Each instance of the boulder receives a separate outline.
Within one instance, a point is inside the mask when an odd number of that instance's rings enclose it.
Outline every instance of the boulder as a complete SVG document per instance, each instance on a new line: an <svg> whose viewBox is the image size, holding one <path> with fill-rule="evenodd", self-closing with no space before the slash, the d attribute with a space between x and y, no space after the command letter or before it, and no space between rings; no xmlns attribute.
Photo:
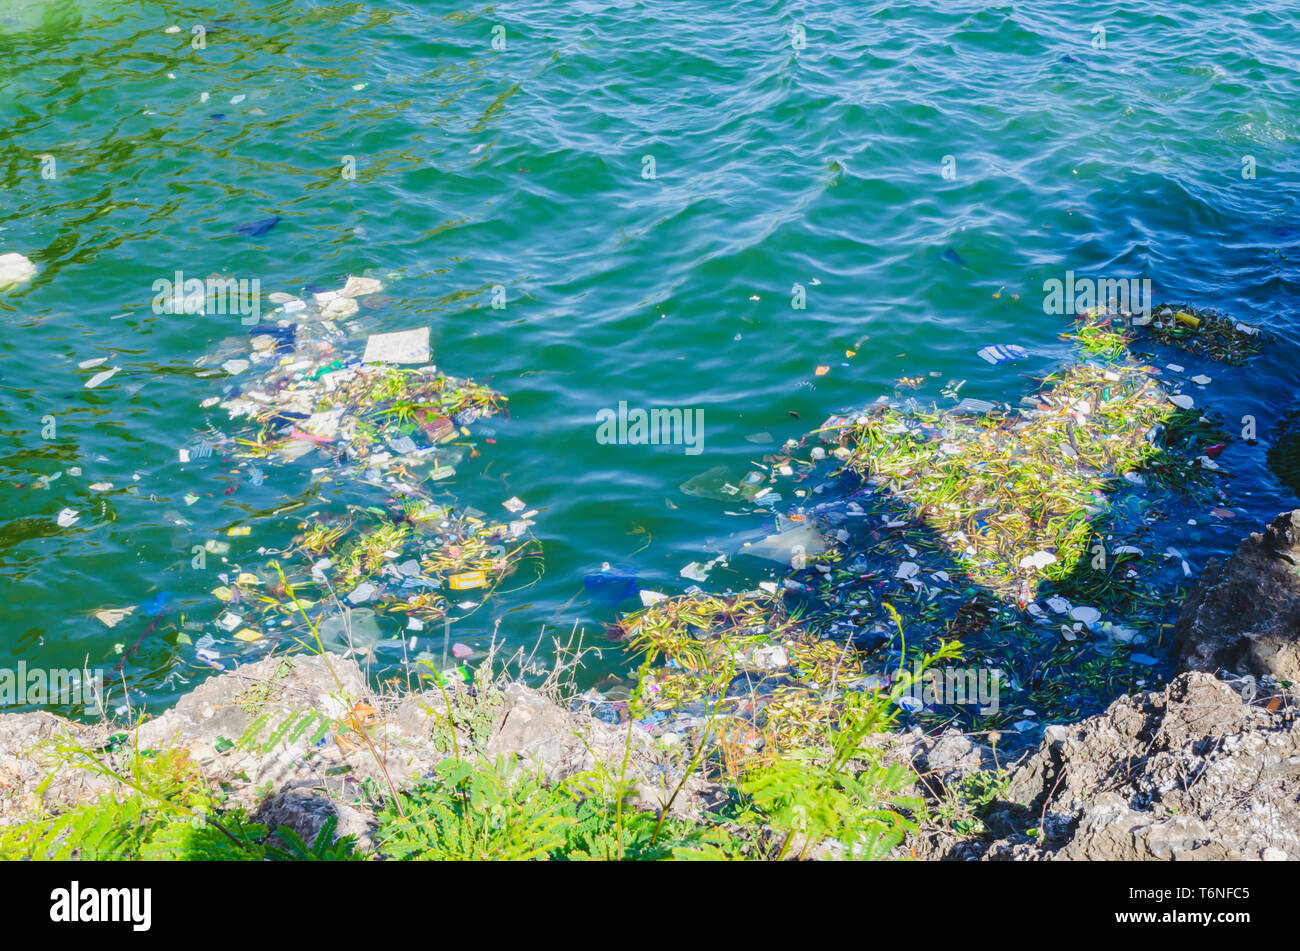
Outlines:
<svg viewBox="0 0 1300 951"><path fill-rule="evenodd" d="M1291 682L1300 682L1300 509L1279 515L1262 533L1253 533L1241 543L1226 564L1209 561L1184 603L1174 631L1179 653L1179 670L1215 672L1220 669L1257 678L1269 675Z"/></svg>
<svg viewBox="0 0 1300 951"><path fill-rule="evenodd" d="M1049 727L1036 751L1011 768L1007 789L983 817L987 833L962 838L943 828L925 830L911 847L922 858L1028 860L1249 860L1300 859L1300 813L1294 807L1300 786L1300 712L1295 697L1285 692L1246 700L1234 687L1203 672L1183 673L1164 689L1118 698L1106 712L1071 725ZM958 772L981 767L973 755L953 762Z"/></svg>

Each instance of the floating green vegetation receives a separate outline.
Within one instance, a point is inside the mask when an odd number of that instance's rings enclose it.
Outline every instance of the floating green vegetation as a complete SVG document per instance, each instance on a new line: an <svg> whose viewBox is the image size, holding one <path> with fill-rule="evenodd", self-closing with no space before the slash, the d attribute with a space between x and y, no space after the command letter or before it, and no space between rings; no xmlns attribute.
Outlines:
<svg viewBox="0 0 1300 951"><path fill-rule="evenodd" d="M694 712L722 718L726 723L718 738L724 760L747 759L760 749L768 758L783 751L824 745L832 726L842 715L847 697L864 692L873 695L887 683L866 678L862 654L849 642L822 636L818 630L790 611L780 595L747 593L727 597L698 592L662 600L623 618L620 625L630 649L643 657L638 690L638 712L651 716ZM951 641L923 659L923 664L954 656L962 645Z"/></svg>
<svg viewBox="0 0 1300 951"><path fill-rule="evenodd" d="M346 367L328 365L320 375L287 377L281 372L270 375L261 389L249 388L243 395L222 404L234 415L252 418L256 431L235 438L238 457L295 459L315 449L354 462L394 469L401 458L415 461L424 454L437 464L437 447L464 435L463 425L505 409L506 397L482 384L444 374L432 366L414 368L370 365Z"/></svg>
<svg viewBox="0 0 1300 951"><path fill-rule="evenodd" d="M1148 330L1155 340L1206 357L1231 364L1240 364L1263 350L1263 336L1257 328L1243 324L1209 309L1201 310L1186 304L1165 304L1155 308Z"/></svg>
<svg viewBox="0 0 1300 951"><path fill-rule="evenodd" d="M1121 359L1127 353L1130 340L1126 335L1105 325L1093 322L1086 322L1076 333L1062 335L1064 339L1074 340L1083 353L1115 360Z"/></svg>
<svg viewBox="0 0 1300 951"><path fill-rule="evenodd" d="M323 412L340 406L381 431L393 427L409 433L419 427L437 442L453 437L457 432L451 418L467 412L475 416L488 415L505 407L506 398L490 388L469 380L447 376L431 366L417 368L364 366L338 381L332 390L322 395L318 407Z"/></svg>
<svg viewBox="0 0 1300 951"><path fill-rule="evenodd" d="M947 543L956 562L974 581L998 593L1023 598L1045 580L1059 582L1070 576L1089 549L1095 530L1091 522L1125 478L1138 484L1150 478L1166 485L1186 488L1209 481L1201 468L1172 456L1167 447L1173 438L1200 419L1199 411L1179 408L1139 363L1073 364L1047 378L1029 408L975 418L909 414L884 406L826 431L850 452L845 465L906 505ZM1085 326L1088 347L1109 355L1122 345L1123 335Z"/></svg>
<svg viewBox="0 0 1300 951"><path fill-rule="evenodd" d="M666 599L621 619L630 649L644 656L647 665L664 664L644 682L643 696L651 709L668 709L689 701L723 693L735 677L745 672L760 673L775 666L770 657L786 658L796 644L812 647L817 641L797 619L790 617L781 598L773 595L740 595L727 597L699 593ZM820 671L809 670L815 677Z"/></svg>
<svg viewBox="0 0 1300 951"><path fill-rule="evenodd" d="M519 528L487 521L471 510L460 510L423 500L417 504L407 500L407 514L393 518L360 511L337 523L302 522L291 552L300 555L296 571L292 563L284 565L287 581L299 594L297 606L270 565L263 572L241 571L213 593L229 606L217 623L240 629L234 637L249 642L302 627L298 604L317 620L348 607L362 606L383 613L401 614L427 621L447 617L451 592L464 592L481 597L495 589L524 559L538 554L538 543Z"/></svg>

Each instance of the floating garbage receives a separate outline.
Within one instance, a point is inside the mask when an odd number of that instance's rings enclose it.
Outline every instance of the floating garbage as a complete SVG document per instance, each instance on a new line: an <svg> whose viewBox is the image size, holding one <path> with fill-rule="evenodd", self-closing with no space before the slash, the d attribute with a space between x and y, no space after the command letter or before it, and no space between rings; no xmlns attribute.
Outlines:
<svg viewBox="0 0 1300 951"><path fill-rule="evenodd" d="M19 253L7 253L0 256L0 291L6 290L19 284L26 283L33 279L37 273L37 268L29 259Z"/></svg>
<svg viewBox="0 0 1300 951"><path fill-rule="evenodd" d="M243 235L249 237L259 237L267 233L282 220L281 216L275 215L237 226L231 233Z"/></svg>
<svg viewBox="0 0 1300 951"><path fill-rule="evenodd" d="M119 372L119 368L114 367L94 375L84 384L84 388L89 389L93 389L110 379Z"/></svg>
<svg viewBox="0 0 1300 951"><path fill-rule="evenodd" d="M1239 364L1262 351L1264 340L1260 330L1210 310L1200 310L1186 304L1164 304L1156 307L1147 329L1151 336L1160 343L1177 347L1187 351L1229 364Z"/></svg>
<svg viewBox="0 0 1300 951"><path fill-rule="evenodd" d="M808 739L844 690L880 689L907 659L959 649L966 671L1002 669L1003 705L993 711L907 699L899 713L929 728L959 722L973 729L1021 730L1030 744L1044 719L1022 706L1027 699L1050 719L1069 720L1097 711L1146 675L1154 654L1132 654L1135 646L1166 644L1188 566L1184 557L1167 564L1144 553L1163 546L1153 533L1182 507L1201 513L1225 499L1221 477L1207 462L1224 448L1223 435L1194 403L1185 405L1157 371L1129 354L1129 339L1117 321L1093 316L1069 334L1084 357L1050 375L1017 408L988 406L980 417L881 399L859 414L831 417L812 435L822 442L793 464L788 450L762 458L762 472L738 479L718 466L682 487L690 492L744 502L779 478L798 478L798 502L788 511L773 510L777 531L741 550L790 564L790 572L747 593L718 595L693 587L676 597L642 591L644 609L622 617L618 629L646 659L640 694L660 719L640 718L646 729L688 729L706 708L745 725L765 748ZM688 579L704 575L693 562Z"/></svg>
<svg viewBox="0 0 1300 951"><path fill-rule="evenodd" d="M1088 549L1093 532L1088 516L1113 488L1114 479L1139 469L1166 484L1182 486L1206 480L1204 469L1176 462L1168 448L1189 435L1200 414L1165 402L1160 385L1134 360L1103 365L1075 364L1049 376L1030 407L973 419L943 414L917 414L922 427L910 426L908 415L887 406L876 406L865 416L825 427L819 432L852 452L846 466L906 502L938 534L950 540L956 561L982 586L1016 595L1023 584L1065 578ZM1147 439L1147 433L1160 425L1165 437L1159 446Z"/></svg>
<svg viewBox="0 0 1300 951"><path fill-rule="evenodd" d="M247 358L226 358L219 363L229 373L259 372L218 404L234 419L250 419L257 431L238 437L232 454L237 458L294 460L309 456L377 472L399 469L415 477L419 471L432 480L451 477L464 451L440 448L462 435L462 428L505 407L505 398L487 387L446 375L433 366L391 365L427 362L429 328L370 336L361 358L318 301L281 318L276 324L264 323L255 328ZM342 291L315 295L331 301L372 294L381 286L376 280L350 277Z"/></svg>
<svg viewBox="0 0 1300 951"><path fill-rule="evenodd" d="M981 348L976 354L992 365L996 365L1029 357L1029 352L1024 348L1017 345L991 345Z"/></svg>
<svg viewBox="0 0 1300 951"><path fill-rule="evenodd" d="M428 362L430 358L429 327L423 327L415 330L377 334L373 334L368 338L363 359L365 364L380 363L419 364Z"/></svg>
<svg viewBox="0 0 1300 951"><path fill-rule="evenodd" d="M441 620L450 614L446 592L474 588L493 588L537 548L529 539L506 546L511 538L508 527L425 500L408 500L388 517L355 510L348 518L330 523L312 520L303 523L286 555L269 562L257 572L243 570L214 593L235 610L227 610L216 623L227 632L241 626L260 632L258 637L239 639L260 642L265 631L276 631L276 636L310 637L309 625L331 634L334 642L365 652L381 639L382 618L404 618L402 625L418 631L425 621ZM359 625L369 634L362 639L355 635ZM353 629L351 641L346 636L349 624Z"/></svg>
<svg viewBox="0 0 1300 951"><path fill-rule="evenodd" d="M313 482L341 484L345 488L381 487L386 495L378 504L347 505L345 513L316 513L301 522L291 544L279 549L262 548L263 562L223 574L214 595L222 606L213 630L258 651L287 640L314 644L313 627L325 644L361 654L400 650L406 631L422 630L426 622L453 622L474 608L539 548L528 532L536 513L515 497L502 504L516 518L503 525L475 509L433 500L428 486L450 478L474 444L462 442L473 423L504 408L505 398L487 387L446 375L429 364L429 329L370 335L362 351L334 321L357 310L357 300L382 291L379 280L351 275L340 290L315 292L308 300L278 292L268 296L279 307L241 341L229 341L198 365L225 369L225 396L202 404L224 410L235 426L229 436L212 427L198 450L192 445L179 451L182 461L215 455L239 462L252 486L275 481L277 474L266 462L311 461ZM234 525L226 531L232 538L251 534L252 525ZM477 590L480 600L456 601L451 592ZM225 556L231 546L209 540L207 550ZM218 655L214 640L209 656L200 659L214 664Z"/></svg>
<svg viewBox="0 0 1300 951"><path fill-rule="evenodd" d="M584 579L584 589L592 597L611 605L617 604L636 595L638 590L636 577L633 573L614 570L607 561L600 572L587 575Z"/></svg>
<svg viewBox="0 0 1300 951"><path fill-rule="evenodd" d="M719 596L702 592L665 599L620 620L618 628L631 650L644 656L650 667L642 682L642 696L649 709L690 716L703 708L694 705L709 697L717 701L721 716L743 713L759 722L768 741L775 748L797 745L824 728L834 707L821 699L819 694L837 678L848 684L864 677L859 656L852 648L822 638L790 614L780 595L758 594ZM671 729L672 719L661 722L659 729Z"/></svg>
<svg viewBox="0 0 1300 951"><path fill-rule="evenodd" d="M106 626L111 629L115 627L135 611L135 606L116 609L102 609L94 612L94 616Z"/></svg>

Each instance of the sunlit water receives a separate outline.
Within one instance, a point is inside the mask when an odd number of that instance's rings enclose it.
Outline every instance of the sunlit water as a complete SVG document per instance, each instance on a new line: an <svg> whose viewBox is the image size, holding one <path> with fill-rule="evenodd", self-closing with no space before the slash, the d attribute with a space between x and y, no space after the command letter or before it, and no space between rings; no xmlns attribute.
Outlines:
<svg viewBox="0 0 1300 951"><path fill-rule="evenodd" d="M194 362L245 330L234 317L154 314L152 283L178 271L259 279L264 292L336 287L348 273L382 276L387 290L355 319L357 334L430 325L439 367L492 385L510 398L510 417L487 421L448 492L495 516L511 495L537 509L543 573L525 572L455 631L455 639L480 649L496 627L510 646L578 628L595 641L622 606L589 601L582 579L607 561L667 594L685 589L681 566L737 551L772 530L771 514L681 492L684 481L719 465L740 479L760 455L831 415L892 395L899 377L925 377L916 398L936 402L949 381L966 380L961 396L1014 402L1068 355L1068 318L1043 314L1043 281L1066 273L1152 279L1158 299L1189 300L1268 327L1274 344L1245 368L1217 368L1205 403L1229 422L1254 415L1261 439L1225 453L1241 518L1185 526L1179 541L1196 569L1297 499L1265 466L1270 431L1295 405L1299 77L1293 67L1300 31L1290 3L917 3L505 3L464 10L442 3L224 3L202 15L176 5L86 2L0 4L0 252L24 252L41 270L31 286L0 294L0 591L4 657L49 667L112 667L141 639L122 669L135 705L165 703L211 672L175 634L213 632L226 659L261 656L212 626L219 559L196 571L191 547L248 521L253 533L232 540L231 563L258 562L257 548L283 548L301 517L337 502L314 492L305 467L268 467L261 486L221 459L180 463L177 450L225 415L199 406L225 384L199 374ZM598 443L596 414L619 405L703 410L703 450ZM741 589L775 575L772 563L740 555L711 573L709 590ZM1022 344L1033 356L994 368L975 354L985 344ZM587 684L624 664L612 648L581 675ZM91 612L131 606L137 613L109 630ZM282 221L258 238L233 229L274 215ZM83 384L108 365L122 371L93 391ZM68 528L55 521L65 507L81 514Z"/></svg>

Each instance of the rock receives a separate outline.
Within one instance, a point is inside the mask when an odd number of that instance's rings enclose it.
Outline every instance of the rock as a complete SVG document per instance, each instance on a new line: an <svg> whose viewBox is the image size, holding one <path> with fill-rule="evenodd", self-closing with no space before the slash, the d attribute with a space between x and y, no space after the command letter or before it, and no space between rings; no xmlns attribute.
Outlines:
<svg viewBox="0 0 1300 951"><path fill-rule="evenodd" d="M1300 782L1300 716L1293 701L1264 706L1247 703L1232 687L1203 672L1184 673L1164 689L1117 699L1105 713L1072 725L1049 727L1038 749L1011 770L1006 793L985 818L989 833L957 843L934 834L918 851L923 857L1012 859L1125 860L1300 858L1300 814L1293 808Z"/></svg>
<svg viewBox="0 0 1300 951"><path fill-rule="evenodd" d="M14 253L0 254L0 290L5 290L9 288L29 281L36 276L37 270L32 261L20 254Z"/></svg>
<svg viewBox="0 0 1300 951"><path fill-rule="evenodd" d="M971 772L994 769L996 761L990 748L973 740L956 729L950 728L937 735L927 735L918 727L908 733L890 738L886 745L890 758L907 764L919 774L933 775L943 782L954 781Z"/></svg>
<svg viewBox="0 0 1300 951"><path fill-rule="evenodd" d="M485 749L486 755L491 759L504 755L518 757L541 769L549 780L556 780L588 767L592 761L591 754L573 728L575 724L572 714L538 692L518 684L510 684L504 690L505 707L498 715ZM601 733L612 728L593 722L592 727ZM607 744L598 742L593 749Z"/></svg>
<svg viewBox="0 0 1300 951"><path fill-rule="evenodd" d="M104 742L108 733L101 728L85 728L46 711L0 715L0 819L19 818L34 811L37 806L47 809L96 798L110 789L113 784L99 774L78 770L56 769L56 764L41 754L41 747L59 739L65 742L81 742L88 746ZM50 778L49 784L43 791L40 784Z"/></svg>
<svg viewBox="0 0 1300 951"><path fill-rule="evenodd" d="M628 746L628 726L606 724L585 713L565 710L541 693L518 683L508 685L503 689L504 705L495 722L483 753L490 759L511 755L540 770L550 783L602 764L617 777L627 753L626 779L634 786L634 802L645 809L661 809L672 799L670 815L685 817L717 806L724 798L718 785L693 774L672 798L683 775L671 766L664 753L656 752L650 736L634 729Z"/></svg>
<svg viewBox="0 0 1300 951"><path fill-rule="evenodd" d="M1209 561L1186 600L1175 627L1175 639L1179 646L1179 670L1214 671L1222 669L1238 674L1259 677L1270 674L1288 681L1300 681L1300 510L1278 515L1263 533L1254 533L1244 540L1225 564Z"/></svg>
<svg viewBox="0 0 1300 951"><path fill-rule="evenodd" d="M346 714L351 700L364 699L370 694L363 676L355 661L330 654L328 662L320 656L300 654L290 658L272 657L207 680L177 702L173 708L139 726L138 736L141 747L157 748L174 743L202 742L212 748L220 738L233 742L243 736L257 716L266 715L272 719L297 711L315 711L333 719ZM342 684L342 691L334 678L336 673Z"/></svg>
<svg viewBox="0 0 1300 951"><path fill-rule="evenodd" d="M379 824L374 814L335 800L306 787L293 787L279 792L267 798L252 817L254 821L264 824L272 831L280 827L289 827L310 847L315 845L316 838L325 821L332 815L337 819L335 838L351 835L356 837L359 851L369 851L373 845L372 837Z"/></svg>

